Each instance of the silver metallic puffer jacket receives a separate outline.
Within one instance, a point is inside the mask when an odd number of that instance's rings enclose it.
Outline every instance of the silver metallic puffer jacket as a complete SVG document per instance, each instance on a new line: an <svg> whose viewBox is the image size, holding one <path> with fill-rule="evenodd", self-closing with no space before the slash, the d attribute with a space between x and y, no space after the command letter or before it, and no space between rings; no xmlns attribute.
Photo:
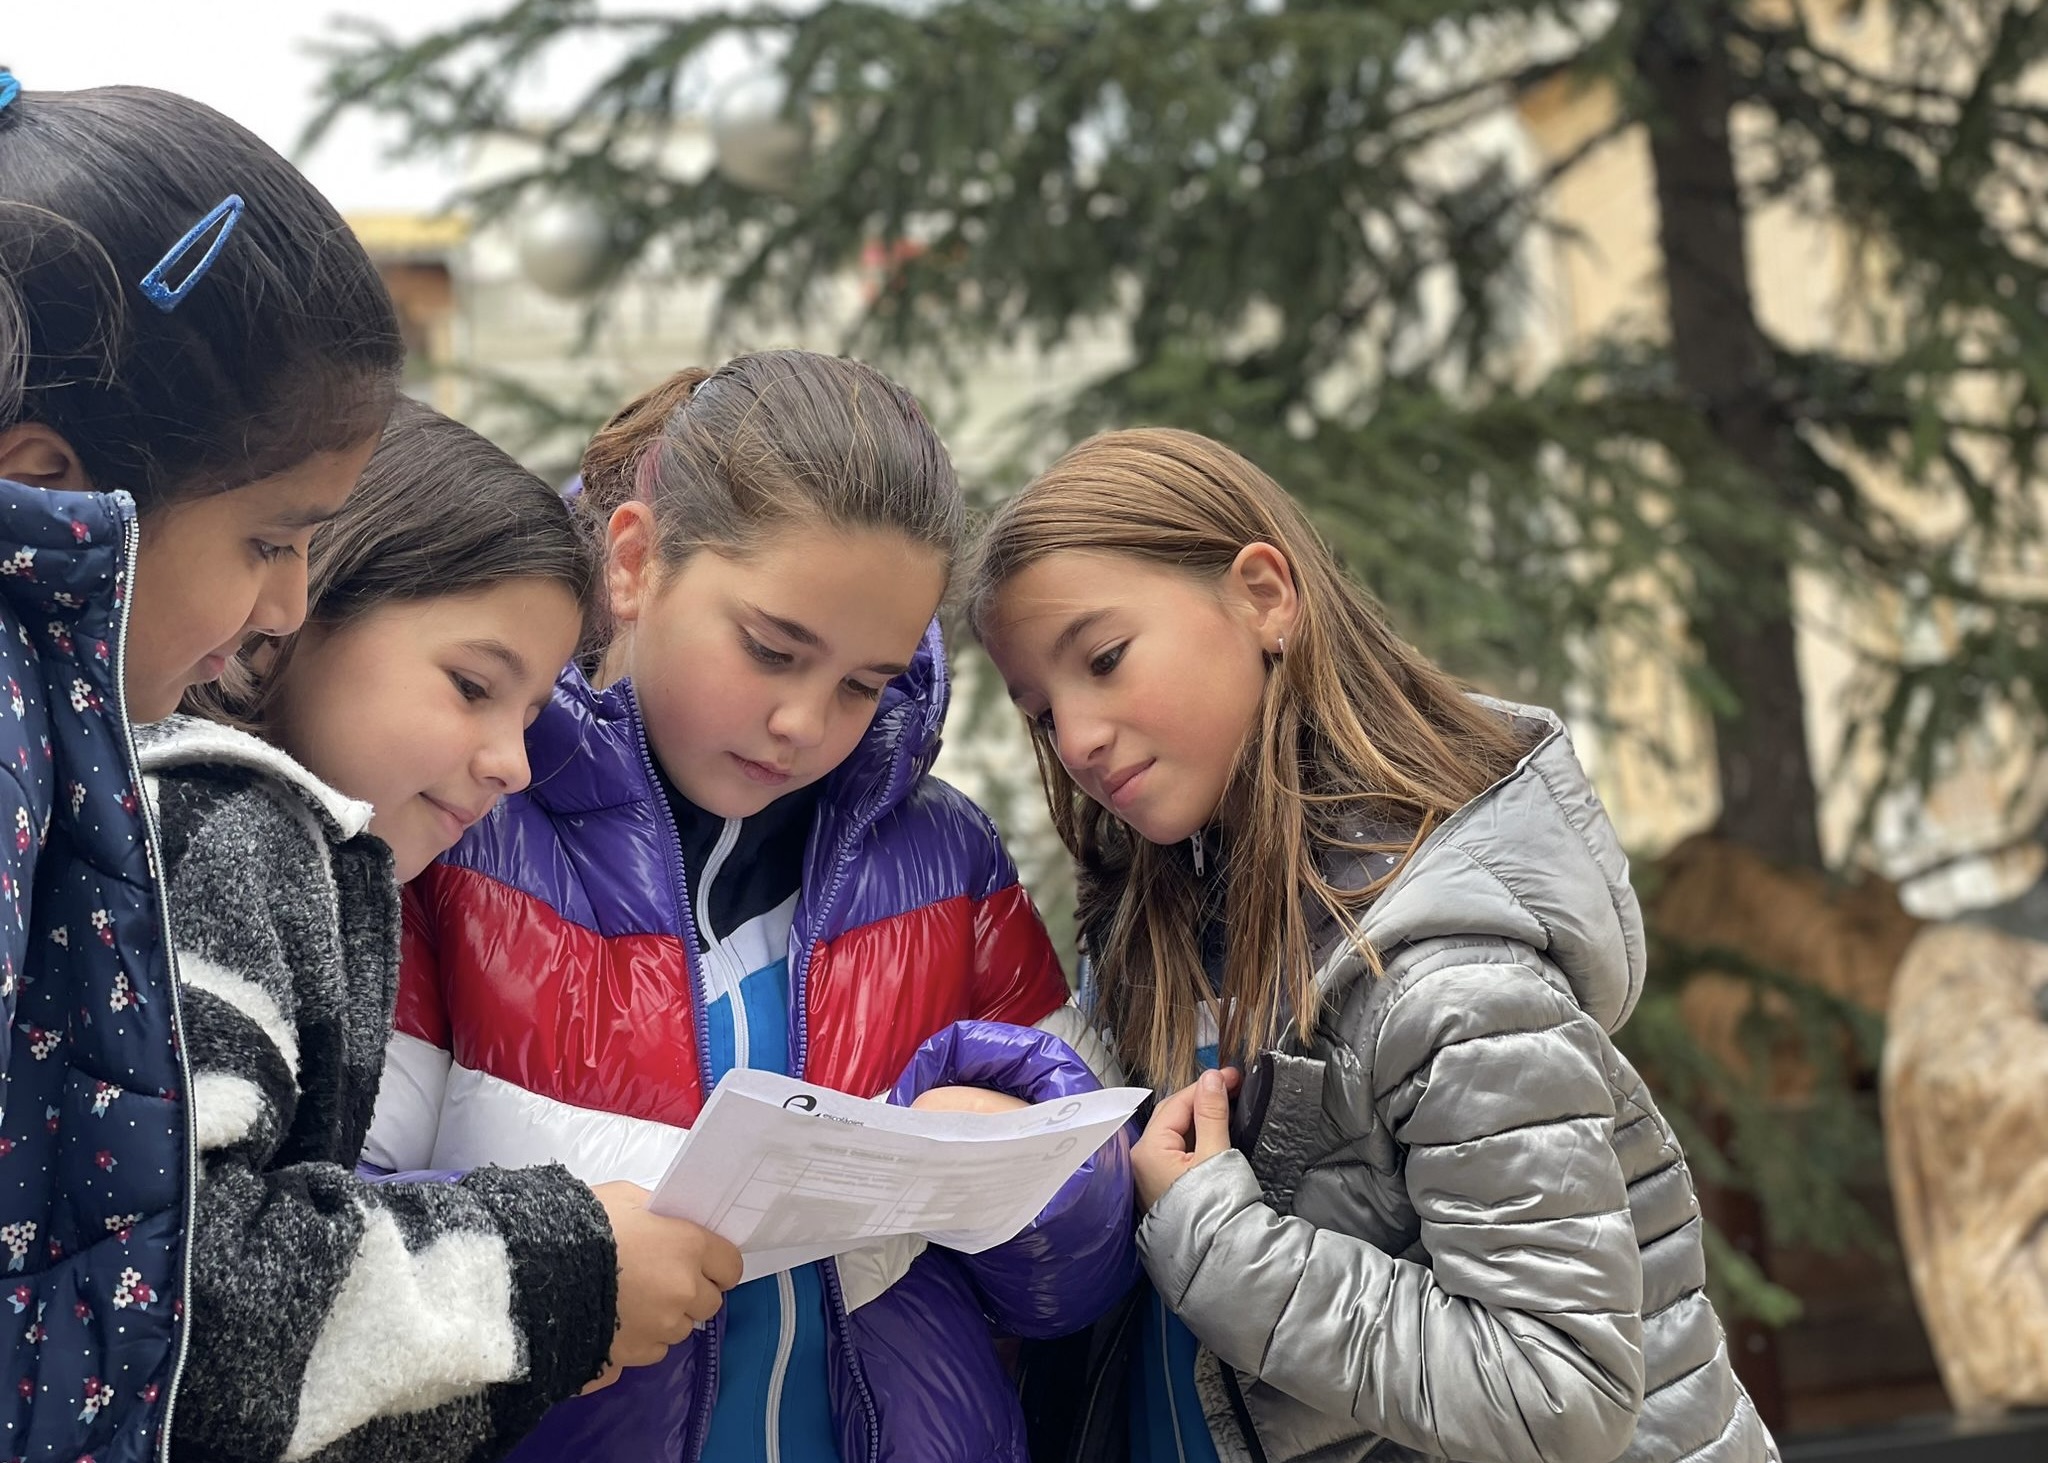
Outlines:
<svg viewBox="0 0 2048 1463"><path fill-rule="evenodd" d="M1684 1156L1640 1078L1609 1040L1639 998L1645 967L1644 931L1619 842L1559 722L1549 712L1502 706L1539 740L1515 771L1438 828L1366 914L1363 931L1387 967L1378 979L1332 929L1319 975L1326 1005L1315 1043L1272 1052L1239 1103L1246 1144L1183 1175L1141 1222L1139 1245L1153 1283L1204 1345L1196 1383L1225 1459L1252 1455L1239 1439L1247 1422L1267 1463L1450 1459L1484 1463L1775 1463L1778 1452L1732 1372L1719 1323L1705 1296L1700 1210Z"/></svg>

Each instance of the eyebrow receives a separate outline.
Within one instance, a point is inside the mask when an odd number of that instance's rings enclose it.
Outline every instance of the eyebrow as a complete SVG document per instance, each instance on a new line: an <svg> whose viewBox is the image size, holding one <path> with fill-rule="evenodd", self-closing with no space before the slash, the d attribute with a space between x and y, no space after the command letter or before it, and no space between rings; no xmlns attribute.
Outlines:
<svg viewBox="0 0 2048 1463"><path fill-rule="evenodd" d="M759 606L748 603L745 608L777 633L794 642L807 648L824 652L830 649L822 638L803 624L769 612ZM908 663L885 662L866 665L863 669L892 679L908 671Z"/></svg>
<svg viewBox="0 0 2048 1463"><path fill-rule="evenodd" d="M487 638L462 642L459 648L499 661L513 677L523 679L527 674L528 666L523 656L502 641Z"/></svg>
<svg viewBox="0 0 2048 1463"><path fill-rule="evenodd" d="M1088 629L1107 615L1107 610L1096 610L1078 616L1072 620L1053 642L1049 654L1049 659L1057 659Z"/></svg>
<svg viewBox="0 0 2048 1463"><path fill-rule="evenodd" d="M339 515L341 508L316 507L287 510L277 515L273 521L274 526L292 528L316 527L332 520Z"/></svg>
<svg viewBox="0 0 2048 1463"><path fill-rule="evenodd" d="M1096 610L1076 616L1053 641L1048 654L1048 660L1057 660L1082 635L1092 626L1107 616L1109 610ZM1019 702L1022 693L1006 686L1012 703Z"/></svg>
<svg viewBox="0 0 2048 1463"><path fill-rule="evenodd" d="M748 611L784 637L808 648L823 650L828 647L821 637L799 622L778 616L750 603L746 605Z"/></svg>

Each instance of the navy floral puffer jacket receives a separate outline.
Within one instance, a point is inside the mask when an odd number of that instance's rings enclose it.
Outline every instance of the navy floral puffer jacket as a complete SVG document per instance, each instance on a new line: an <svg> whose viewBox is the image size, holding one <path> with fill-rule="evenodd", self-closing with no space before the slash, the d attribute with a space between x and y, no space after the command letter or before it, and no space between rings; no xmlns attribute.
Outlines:
<svg viewBox="0 0 2048 1463"><path fill-rule="evenodd" d="M0 480L0 1011L8 1020L0 1120L0 1320L8 1368L0 1403L0 1458L131 1463L162 1455L183 1348L182 1303L192 1172L176 999L154 852L121 691L121 666L137 531L134 503L126 494L58 494Z"/></svg>

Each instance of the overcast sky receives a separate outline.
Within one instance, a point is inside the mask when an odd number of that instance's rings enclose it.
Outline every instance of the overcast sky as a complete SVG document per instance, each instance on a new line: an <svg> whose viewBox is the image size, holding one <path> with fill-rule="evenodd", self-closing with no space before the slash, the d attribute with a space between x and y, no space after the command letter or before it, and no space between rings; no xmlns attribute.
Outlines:
<svg viewBox="0 0 2048 1463"><path fill-rule="evenodd" d="M368 17L410 37L502 6L507 0L200 0L182 5L146 0L0 0L0 59L28 89L67 89L118 83L144 84L182 92L226 112L289 154L312 109L311 96L321 69L307 42L330 33L334 16ZM365 121L348 125L299 162L343 211L431 208L445 196L454 177L451 167L409 164L398 168L382 159L378 130ZM572 95L574 60L545 78L550 91ZM692 0L658 0L634 8L689 10Z"/></svg>

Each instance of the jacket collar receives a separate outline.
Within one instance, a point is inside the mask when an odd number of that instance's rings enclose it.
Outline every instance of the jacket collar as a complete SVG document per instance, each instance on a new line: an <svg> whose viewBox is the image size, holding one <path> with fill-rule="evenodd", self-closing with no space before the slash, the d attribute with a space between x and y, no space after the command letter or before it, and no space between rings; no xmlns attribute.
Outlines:
<svg viewBox="0 0 2048 1463"><path fill-rule="evenodd" d="M125 493L82 493L47 490L0 478L0 596L24 623L76 623L87 608L120 600L126 530L135 515L134 501Z"/></svg>
<svg viewBox="0 0 2048 1463"><path fill-rule="evenodd" d="M895 805L931 766L937 755L950 696L950 681L941 629L936 619L929 625L909 668L885 688L873 722L851 755L826 780L826 796L833 804L850 809L875 801L870 813L876 817Z"/></svg>
<svg viewBox="0 0 2048 1463"><path fill-rule="evenodd" d="M294 794L317 817L330 837L342 842L366 832L374 812L370 804L349 798L320 780L277 747L239 729L193 716L176 715L159 722L135 728L139 765L147 778L198 767L231 767L257 772Z"/></svg>

